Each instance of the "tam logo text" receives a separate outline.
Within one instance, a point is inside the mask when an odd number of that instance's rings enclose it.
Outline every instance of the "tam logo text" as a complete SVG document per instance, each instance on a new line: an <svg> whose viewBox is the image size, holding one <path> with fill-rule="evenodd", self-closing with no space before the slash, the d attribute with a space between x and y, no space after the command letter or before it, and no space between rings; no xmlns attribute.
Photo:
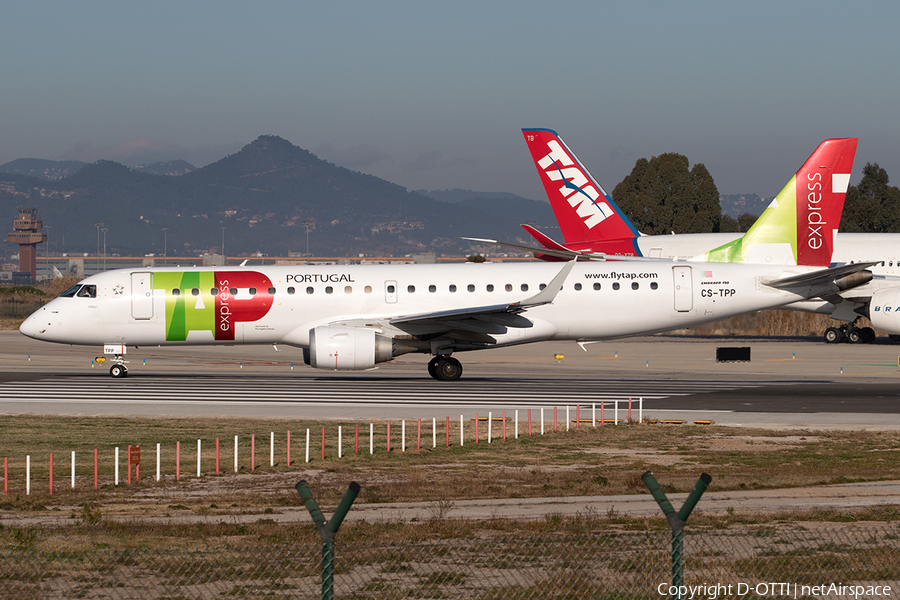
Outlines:
<svg viewBox="0 0 900 600"><path fill-rule="evenodd" d="M558 190L572 207L576 209L576 213L584 222L588 228L592 228L614 214L607 202L597 200L601 195L579 166L572 159L556 140L551 140L547 144L550 151L537 163L551 181L563 181L563 186Z"/></svg>

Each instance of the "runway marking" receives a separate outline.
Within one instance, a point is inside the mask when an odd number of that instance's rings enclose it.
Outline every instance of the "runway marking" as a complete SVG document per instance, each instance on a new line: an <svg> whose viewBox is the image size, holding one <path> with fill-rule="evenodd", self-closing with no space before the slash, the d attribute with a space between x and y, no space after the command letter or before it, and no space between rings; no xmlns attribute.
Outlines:
<svg viewBox="0 0 900 600"><path fill-rule="evenodd" d="M116 380L105 378L64 377L42 380L23 381L0 384L0 411L5 404L22 403L32 404L69 402L79 404L120 404L197 405L217 402L237 406L287 406L292 405L337 406L360 405L379 406L440 405L533 407L559 405L585 405L618 400L621 406L630 399L657 400L699 393L758 387L765 384L738 382L631 381L582 380L578 381L534 380L469 381L448 383L429 380L316 378L226 377L159 377Z"/></svg>

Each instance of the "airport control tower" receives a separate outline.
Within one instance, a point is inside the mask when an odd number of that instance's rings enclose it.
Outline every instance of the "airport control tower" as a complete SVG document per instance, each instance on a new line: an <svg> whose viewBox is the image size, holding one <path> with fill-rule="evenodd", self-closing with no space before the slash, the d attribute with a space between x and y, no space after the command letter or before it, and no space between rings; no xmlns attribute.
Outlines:
<svg viewBox="0 0 900 600"><path fill-rule="evenodd" d="M37 244L47 242L47 234L38 232L42 227L42 221L36 217L37 208L29 207L18 207L18 216L14 222L15 232L8 234L7 241L19 245L19 272L15 274L15 279L29 279L30 283L36 283L36 269Z"/></svg>

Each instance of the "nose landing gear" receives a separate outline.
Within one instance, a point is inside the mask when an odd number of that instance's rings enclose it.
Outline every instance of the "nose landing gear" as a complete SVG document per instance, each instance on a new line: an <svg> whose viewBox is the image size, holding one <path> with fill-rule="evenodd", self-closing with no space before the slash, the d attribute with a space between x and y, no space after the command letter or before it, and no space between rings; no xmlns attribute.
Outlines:
<svg viewBox="0 0 900 600"><path fill-rule="evenodd" d="M109 370L110 376L114 378L123 378L127 376L128 371L126 365L125 355L127 351L127 346L121 343L113 344L108 343L104 345L104 355L108 356L113 355L108 360L112 363ZM108 359L104 357L98 357L94 360L99 364L104 364Z"/></svg>

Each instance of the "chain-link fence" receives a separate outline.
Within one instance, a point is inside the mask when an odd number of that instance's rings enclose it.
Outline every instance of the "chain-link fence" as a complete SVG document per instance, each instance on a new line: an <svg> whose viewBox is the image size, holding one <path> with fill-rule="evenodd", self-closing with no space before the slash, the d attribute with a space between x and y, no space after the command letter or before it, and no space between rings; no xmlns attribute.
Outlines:
<svg viewBox="0 0 900 600"><path fill-rule="evenodd" d="M335 599L467 598L496 599L666 598L671 596L671 533L662 531L626 531L577 537L478 539L452 539L411 543L352 542L335 544ZM321 593L321 545L306 543L302 545L251 545L201 549L131 550L104 549L45 551L5 548L0 553L0 599L100 598L115 599L173 598L319 598ZM827 596L810 587L824 585L891 585L894 593L900 588L900 527L894 523L840 524L743 528L739 531L687 531L685 538L685 586L708 586L693 597L709 600L731 596L793 597ZM851 597L838 592L831 597Z"/></svg>

